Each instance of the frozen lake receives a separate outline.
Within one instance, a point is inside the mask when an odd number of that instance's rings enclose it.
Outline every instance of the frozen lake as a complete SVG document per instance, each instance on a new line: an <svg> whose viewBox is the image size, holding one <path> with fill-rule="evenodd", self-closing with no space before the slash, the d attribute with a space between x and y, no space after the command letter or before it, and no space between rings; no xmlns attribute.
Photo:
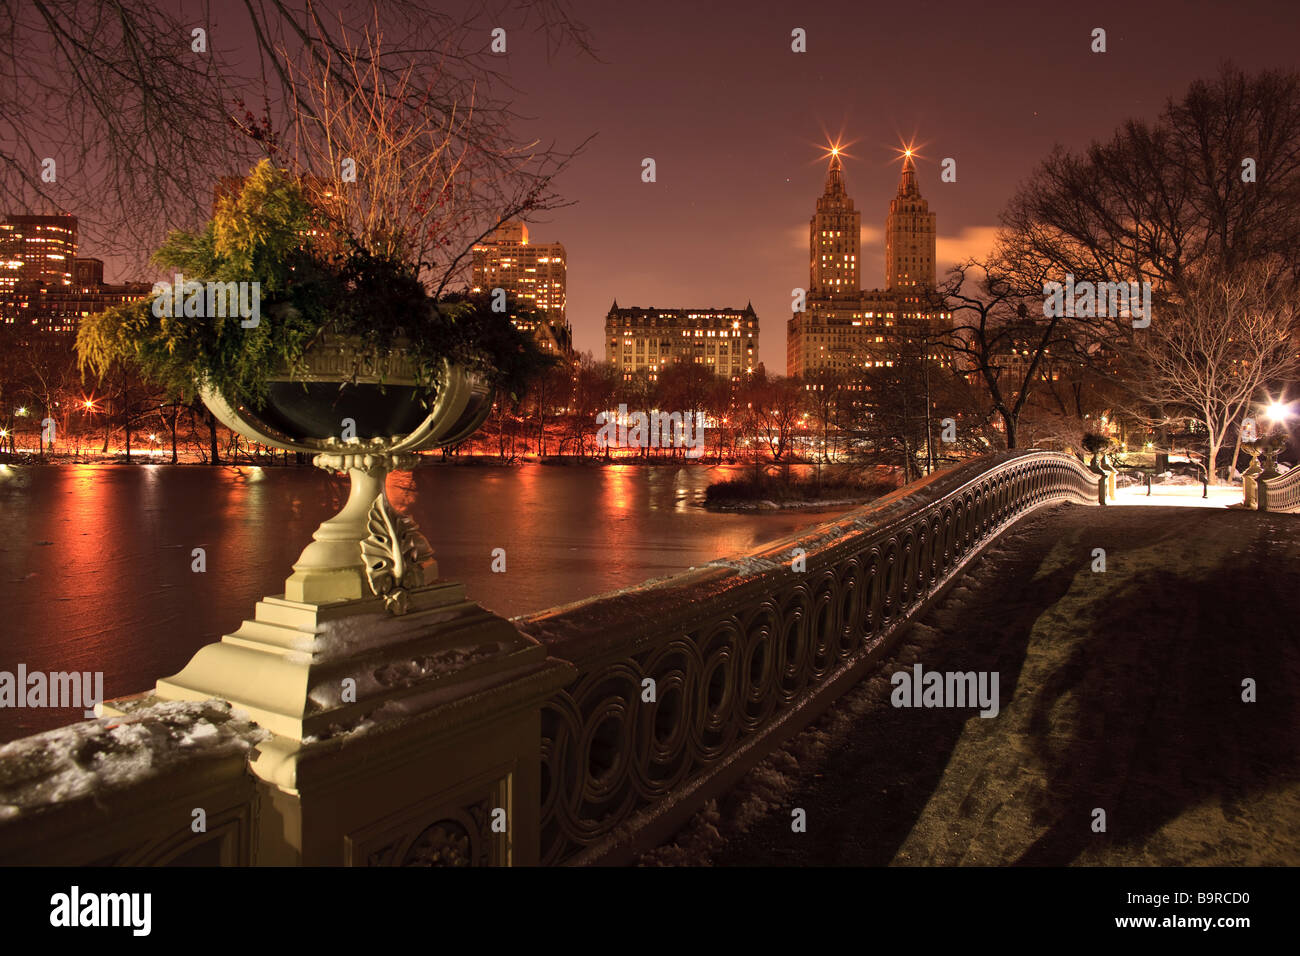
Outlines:
<svg viewBox="0 0 1300 956"><path fill-rule="evenodd" d="M55 467L0 466L0 671L102 671L107 698L150 689L157 678L177 672L199 647L236 628L261 596L283 592L283 578L321 520L338 510L346 496L346 481L312 468L76 465ZM505 617L528 613L681 570L778 537L826 517L809 512L737 514L711 513L698 506L709 483L742 470L741 466L700 467L580 466L454 467L437 465L390 477L388 494L413 517L433 547L441 576L466 583L470 597ZM0 708L0 742L81 718L74 710ZM507 572L492 573L491 555L494 548L506 549ZM191 571L194 548L206 551L206 573Z"/></svg>

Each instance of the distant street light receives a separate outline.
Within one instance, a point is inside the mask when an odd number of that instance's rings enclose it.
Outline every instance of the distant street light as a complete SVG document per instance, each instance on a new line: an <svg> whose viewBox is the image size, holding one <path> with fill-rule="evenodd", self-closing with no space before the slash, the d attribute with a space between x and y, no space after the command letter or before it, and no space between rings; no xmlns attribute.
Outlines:
<svg viewBox="0 0 1300 956"><path fill-rule="evenodd" d="M1289 403L1285 403L1280 401L1271 401L1266 409L1266 416L1275 422L1283 422L1294 415Z"/></svg>

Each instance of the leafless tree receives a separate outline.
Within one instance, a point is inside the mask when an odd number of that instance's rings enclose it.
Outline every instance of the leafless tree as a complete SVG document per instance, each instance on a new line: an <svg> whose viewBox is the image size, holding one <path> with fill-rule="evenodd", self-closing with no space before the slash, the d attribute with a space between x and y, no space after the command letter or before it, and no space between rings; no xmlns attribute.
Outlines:
<svg viewBox="0 0 1300 956"><path fill-rule="evenodd" d="M577 355L571 366L574 384L572 409L569 418L570 438L578 456L586 456L589 443L594 448L598 427L595 423L597 414L612 408L617 381L616 372L611 364L601 361L596 361L592 353L588 351Z"/></svg>
<svg viewBox="0 0 1300 956"><path fill-rule="evenodd" d="M688 415L691 422L701 422L707 412L717 412L720 396L727 386L707 366L693 362L679 362L666 365L659 374L655 385L656 405L661 410L680 413L685 421ZM688 450L684 445L674 445L671 454L685 456Z"/></svg>
<svg viewBox="0 0 1300 956"><path fill-rule="evenodd" d="M756 465L759 443L766 445L774 462L780 462L791 449L794 433L806 406L805 392L798 380L789 378L769 378L764 374L754 373L741 389L741 399L748 413L748 423L754 437Z"/></svg>
<svg viewBox="0 0 1300 956"><path fill-rule="evenodd" d="M1180 416L1197 418L1208 434L1207 466L1213 476L1220 451L1267 386L1288 380L1296 372L1297 320L1300 316L1300 291L1286 263L1275 257L1261 262L1244 265L1230 273L1212 268L1187 278L1185 300L1149 329L1150 335L1137 340L1146 373L1136 382L1137 394L1147 408L1157 412L1157 420Z"/></svg>
<svg viewBox="0 0 1300 956"><path fill-rule="evenodd" d="M828 462L833 457L841 430L841 416L850 405L852 392L849 387L852 383L847 373L832 369L818 369L803 377L802 384L807 394L807 405L820 432L819 447L821 461Z"/></svg>
<svg viewBox="0 0 1300 956"><path fill-rule="evenodd" d="M1068 272L1078 281L1151 281L1156 310L1182 297L1184 284L1208 262L1229 273L1251 261L1279 253L1300 271L1300 73L1266 72L1252 76L1226 65L1214 80L1195 82L1180 101L1170 101L1155 122L1127 121L1107 143L1095 143L1081 155L1058 149L1044 161L1013 199L1003 217L1002 251L1013 275L1059 279Z"/></svg>
<svg viewBox="0 0 1300 956"><path fill-rule="evenodd" d="M1019 447L1019 420L1034 393L1049 376L1051 366L1065 362L1077 367L1103 363L1117 354L1112 344L1123 323L1109 317L1096 318L1046 314L1042 290L1043 272L1034 277L1009 272L1004 264L996 260L970 261L954 266L945 282L935 291L933 308L951 313L952 324L938 336L938 345L962 366L974 372L991 407L1000 420L1008 449Z"/></svg>
<svg viewBox="0 0 1300 956"><path fill-rule="evenodd" d="M501 4L464 3L458 13L433 0L246 0L217 7L195 0L172 9L149 0L0 0L0 196L8 208L74 212L94 248L141 264L171 228L196 229L211 213L214 187L222 175L243 174L259 157L277 157L324 119L310 101L293 97L294 80L328 71L339 99L376 103L394 95L405 98L387 108L442 118L442 128L453 128L478 165L475 182L459 184L479 198L488 194L484 179L502 185L506 194L547 194L553 165L521 163L521 157L564 159L544 147L520 147L509 135L517 119L504 60L491 54L491 30L500 27L512 37L539 36L552 52L565 45L591 52L585 29L571 17L567 0L509 0ZM381 58L368 59L368 45L354 41L377 22L392 40ZM459 122L472 102L473 123Z"/></svg>
<svg viewBox="0 0 1300 956"><path fill-rule="evenodd" d="M572 156L538 142L516 143L488 97L488 85L475 76L457 74L458 61L445 50L435 60L408 62L378 17L357 31L340 19L333 44L300 64L282 50L291 97L292 135L280 153L304 179L326 194L317 204L330 221L331 234L346 237L368 253L418 266L423 279L436 296L465 271L473 245L506 221L562 205L551 189L551 180Z"/></svg>

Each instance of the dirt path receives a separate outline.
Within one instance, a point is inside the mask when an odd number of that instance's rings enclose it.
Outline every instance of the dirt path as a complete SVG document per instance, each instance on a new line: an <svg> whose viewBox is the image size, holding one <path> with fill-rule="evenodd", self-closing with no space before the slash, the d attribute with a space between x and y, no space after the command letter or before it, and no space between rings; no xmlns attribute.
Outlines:
<svg viewBox="0 0 1300 956"><path fill-rule="evenodd" d="M843 698L830 712L750 773L727 797L705 808L673 840L642 858L649 865L1043 865L1300 864L1300 516L1175 508L1058 506L1024 521L979 558L959 584L907 634L895 657ZM989 719L968 708L894 708L888 676L919 661L926 671L998 671L1001 713ZM1257 703L1242 702L1244 678L1257 683ZM807 832L792 832L793 809L806 811ZM1093 572L1094 548L1105 549L1106 571ZM1097 807L1106 812L1106 832L1092 829Z"/></svg>

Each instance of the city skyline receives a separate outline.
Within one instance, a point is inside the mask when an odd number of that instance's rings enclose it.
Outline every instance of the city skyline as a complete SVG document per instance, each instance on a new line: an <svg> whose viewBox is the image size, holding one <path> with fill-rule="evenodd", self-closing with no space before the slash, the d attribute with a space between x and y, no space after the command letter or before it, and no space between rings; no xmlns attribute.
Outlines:
<svg viewBox="0 0 1300 956"><path fill-rule="evenodd" d="M792 288L805 284L807 204L822 182L826 144L840 142L860 209L882 209L894 194L903 143L916 143L919 187L943 213L935 251L939 275L956 262L989 249L1000 208L1055 144L1076 151L1110 135L1129 117L1149 119L1210 65L1227 60L1248 71L1292 66L1289 34L1275 25L1288 5L1207 3L1204 14L1231 23L1231 30L1205 31L1202 17L1172 16L1169 3L1139 8L1112 2L1093 3L1086 11L955 8L925 4L872 10L870 31L843 29L859 15L853 3L829 3L810 10L772 2L750 4L744 18L671 1L649 10L612 10L580 0L574 13L590 25L599 61L568 50L553 54L539 38L516 33L500 62L516 92L521 135L568 148L596 136L555 182L571 205L529 219L530 229L566 246L570 279L566 309L577 350L603 355L603 324L610 302L691 303L718 308L749 302L769 322L787 319ZM869 222L862 235L862 274L881 275L886 251L880 226ZM785 369L785 344L778 325L771 325L759 359L770 372ZM211 29L231 47L252 43L240 23L215 12ZM106 272L120 280L145 278L120 257L105 253ZM1090 52L1090 32L1098 26L1108 30L1108 52ZM790 33L797 26L807 31L807 53L792 53ZM939 162L957 159L957 182L940 182ZM641 183L641 161L656 158L657 183ZM711 98L728 102L723 112L706 107Z"/></svg>

